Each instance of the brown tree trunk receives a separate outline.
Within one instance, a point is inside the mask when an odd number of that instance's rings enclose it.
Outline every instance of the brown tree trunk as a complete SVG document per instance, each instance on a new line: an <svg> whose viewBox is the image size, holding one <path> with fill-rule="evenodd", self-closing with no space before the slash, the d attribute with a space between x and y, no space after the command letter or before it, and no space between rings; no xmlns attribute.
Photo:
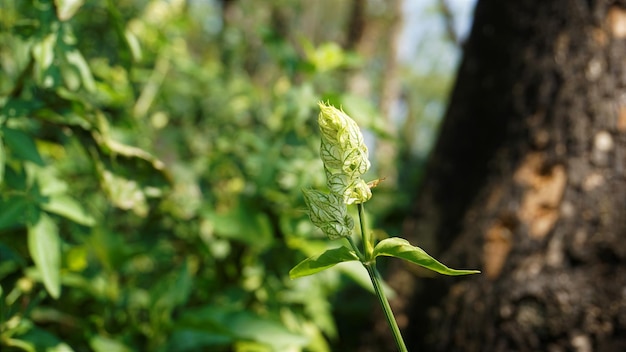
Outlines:
<svg viewBox="0 0 626 352"><path fill-rule="evenodd" d="M403 331L411 350L446 351L626 351L626 5L625 1L539 0L481 0L477 5L473 27L441 134L432 156L412 216L407 220L404 235L454 268L482 268L482 275L463 278L410 278L406 267L393 261L388 279L401 295L394 305L399 316L409 317Z"/></svg>

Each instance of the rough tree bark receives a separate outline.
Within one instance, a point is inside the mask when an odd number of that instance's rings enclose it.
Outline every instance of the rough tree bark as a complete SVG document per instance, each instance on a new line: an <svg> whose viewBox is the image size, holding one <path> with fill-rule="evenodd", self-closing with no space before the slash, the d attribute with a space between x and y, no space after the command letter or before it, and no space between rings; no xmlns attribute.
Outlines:
<svg viewBox="0 0 626 352"><path fill-rule="evenodd" d="M453 267L482 268L483 275L464 278L414 278L399 262L392 263L388 280L401 296L392 304L402 321L411 350L446 351L626 351L626 177L626 1L597 0L520 0L516 1L480 0L476 9L474 23L445 120L412 214L406 223L404 235Z"/></svg>

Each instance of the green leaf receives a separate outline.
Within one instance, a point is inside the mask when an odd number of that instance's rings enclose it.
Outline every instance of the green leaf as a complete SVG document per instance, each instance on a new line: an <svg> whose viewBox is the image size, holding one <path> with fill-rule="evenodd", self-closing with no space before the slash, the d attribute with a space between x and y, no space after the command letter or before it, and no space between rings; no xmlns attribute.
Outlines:
<svg viewBox="0 0 626 352"><path fill-rule="evenodd" d="M238 338L243 339L257 341L272 346L274 351L285 351L290 349L288 347L298 346L301 347L307 344L307 338L302 335L292 332L279 322L272 319L261 317L246 311L242 311L229 315L224 323Z"/></svg>
<svg viewBox="0 0 626 352"><path fill-rule="evenodd" d="M68 51L65 52L65 57L68 63L74 66L78 71L80 75L83 86L88 92L93 92L96 90L96 86L94 78L88 65L86 61L80 52L76 49Z"/></svg>
<svg viewBox="0 0 626 352"><path fill-rule="evenodd" d="M89 344L92 349L96 352L128 352L133 351L128 347L122 343L112 338L106 337L100 335L96 335L89 340Z"/></svg>
<svg viewBox="0 0 626 352"><path fill-rule="evenodd" d="M308 258L301 262L289 271L290 279L311 275L329 268L337 264L350 261L359 260L356 254L351 250L344 246L328 250L320 254Z"/></svg>
<svg viewBox="0 0 626 352"><path fill-rule="evenodd" d="M83 4L85 0L55 0L56 9L58 18L62 21L65 21L69 19L74 16L74 15Z"/></svg>
<svg viewBox="0 0 626 352"><path fill-rule="evenodd" d="M0 110L0 123L4 123L5 119L9 119L23 117L27 117L35 110L42 108L44 105L42 101L27 98L23 99L17 98L12 98L8 100Z"/></svg>
<svg viewBox="0 0 626 352"><path fill-rule="evenodd" d="M315 67L318 72L327 72L338 68L345 62L345 55L340 46L333 42L323 43L318 48L314 48L308 41L305 47L305 52L310 63Z"/></svg>
<svg viewBox="0 0 626 352"><path fill-rule="evenodd" d="M102 185L107 195L113 204L117 207L124 210L131 210L137 215L141 217L145 217L149 211L146 197L140 186L136 181L119 176L107 170L102 170L101 177Z"/></svg>
<svg viewBox="0 0 626 352"><path fill-rule="evenodd" d="M93 133L93 137L94 139L105 153L113 156L118 155L130 158L137 158L149 163L152 168L159 171L163 171L165 168L165 164L160 160L151 154L144 150L139 148L121 143L113 139L109 134L109 127L105 117L101 114L97 115L99 133Z"/></svg>
<svg viewBox="0 0 626 352"><path fill-rule="evenodd" d="M41 204L42 209L55 214L60 215L79 224L87 226L93 226L95 222L94 218L88 214L78 202L72 198L63 194L51 196L47 202Z"/></svg>
<svg viewBox="0 0 626 352"><path fill-rule="evenodd" d="M154 302L153 309L158 309L170 312L175 308L186 304L192 291L194 282L194 276L196 264L193 264L193 259L190 258L182 265L180 269L163 278L155 285L151 289L151 293Z"/></svg>
<svg viewBox="0 0 626 352"><path fill-rule="evenodd" d="M27 134L21 131L6 127L2 127L2 132L6 144L9 150L17 156L22 159L31 161L38 165L44 166L44 162L39 153L33 139Z"/></svg>
<svg viewBox="0 0 626 352"><path fill-rule="evenodd" d="M45 77L47 71L51 66L54 60L54 49L57 42L57 33L50 33L41 41L32 46L32 54L35 61L35 75L37 82L47 87L51 85L49 77Z"/></svg>
<svg viewBox="0 0 626 352"><path fill-rule="evenodd" d="M26 347L25 351L35 351L58 352L70 352L74 351L68 344L62 341L56 336L49 332L41 328L35 326L24 334L19 336L20 340L13 340L11 344L16 347ZM23 342L23 344L16 344L17 341Z"/></svg>
<svg viewBox="0 0 626 352"><path fill-rule="evenodd" d="M0 230L10 228L23 222L23 216L30 202L27 198L21 197L14 197L9 199L6 201L0 201L0 207L3 211L0 211Z"/></svg>
<svg viewBox="0 0 626 352"><path fill-rule="evenodd" d="M206 331L198 329L177 329L172 332L168 343L169 347L168 350L176 350L180 352L206 350L220 346L227 346L233 342L233 338L228 334L211 331Z"/></svg>
<svg viewBox="0 0 626 352"><path fill-rule="evenodd" d="M172 342L181 342L183 336L191 339L183 344L184 348L174 348L178 351L197 350L215 350L210 348L233 341L241 340L256 341L273 347L272 351L281 351L300 350L292 347L301 347L307 344L308 340L305 336L291 331L280 322L268 317L258 315L245 310L217 305L207 305L200 307L187 308L181 315L174 328L177 333L173 337L174 341L170 341L170 347L178 347ZM192 339L197 341L190 341Z"/></svg>
<svg viewBox="0 0 626 352"><path fill-rule="evenodd" d="M0 185L2 185L4 178L4 174L6 158L4 150L4 145L2 141L2 139L0 139Z"/></svg>
<svg viewBox="0 0 626 352"><path fill-rule="evenodd" d="M26 164L24 167L26 170L28 177L36 178L39 189L39 193L44 196L51 196L64 194L68 192L69 188L67 182L63 180L59 174L58 169L52 165L44 168L30 164Z"/></svg>
<svg viewBox="0 0 626 352"><path fill-rule="evenodd" d="M139 39L128 29L127 28L124 32L124 38L127 45L129 49L133 59L135 62L139 62L141 60L142 56L142 52Z"/></svg>
<svg viewBox="0 0 626 352"><path fill-rule="evenodd" d="M2 342L8 347L13 347L17 348L26 352L36 352L36 348L34 344L30 342L19 339L9 338Z"/></svg>
<svg viewBox="0 0 626 352"><path fill-rule="evenodd" d="M388 256L400 258L428 269L444 275L454 276L481 273L477 270L458 270L449 268L426 253L423 249L411 245L407 240L397 237L393 237L382 240L378 243L374 249L373 257L384 256Z"/></svg>
<svg viewBox="0 0 626 352"><path fill-rule="evenodd" d="M16 271L22 267L26 266L26 261L15 250L4 244L0 242L0 280L2 280L8 275ZM2 293L0 286L0 297Z"/></svg>
<svg viewBox="0 0 626 352"><path fill-rule="evenodd" d="M267 248L273 242L273 234L271 224L269 217L254 205L244 199L240 204L227 211L219 213L208 211L204 214L214 228L215 234L221 237L242 242L255 247L255 249L261 251Z"/></svg>
<svg viewBox="0 0 626 352"><path fill-rule="evenodd" d="M60 296L60 266L61 262L60 243L58 229L52 219L44 213L41 213L38 221L34 226L28 226L28 247L31 256L41 274L44 285L52 297L56 299Z"/></svg>

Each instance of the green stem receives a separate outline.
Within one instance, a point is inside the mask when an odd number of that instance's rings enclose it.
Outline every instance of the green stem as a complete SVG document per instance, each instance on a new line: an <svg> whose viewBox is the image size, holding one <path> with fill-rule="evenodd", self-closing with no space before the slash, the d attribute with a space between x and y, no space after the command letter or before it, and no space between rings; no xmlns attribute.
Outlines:
<svg viewBox="0 0 626 352"><path fill-rule="evenodd" d="M353 250L354 250L361 262L365 262L366 260L359 248L354 241L350 236L346 237L346 238L351 246Z"/></svg>
<svg viewBox="0 0 626 352"><path fill-rule="evenodd" d="M395 342L400 352L408 352L399 328L396 321L382 286L382 280L378 271L375 266L375 263L364 263L364 265L367 270L374 287L375 292L383 309L387 321L392 331Z"/></svg>
<svg viewBox="0 0 626 352"><path fill-rule="evenodd" d="M375 260L373 253L374 243L366 229L363 204L359 203L358 206L358 211L362 238L366 261L362 261L363 265L367 270L373 285L376 294L383 309L387 321L392 331L397 347L400 352L408 352L388 300L384 292L382 285L382 279L375 265ZM351 239L349 239L351 244L356 250L360 258L361 256Z"/></svg>
<svg viewBox="0 0 626 352"><path fill-rule="evenodd" d="M365 216L364 211L364 207L362 203L357 204L358 210L359 219L363 245L364 252L366 260L369 261L372 259L373 253L373 245L372 240L369 236L369 234L366 229Z"/></svg>

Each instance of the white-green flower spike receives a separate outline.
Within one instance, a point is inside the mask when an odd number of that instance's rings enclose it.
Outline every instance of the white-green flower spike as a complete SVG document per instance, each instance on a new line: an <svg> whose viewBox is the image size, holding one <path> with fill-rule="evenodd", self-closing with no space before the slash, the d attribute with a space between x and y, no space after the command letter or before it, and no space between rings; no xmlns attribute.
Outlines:
<svg viewBox="0 0 626 352"><path fill-rule="evenodd" d="M319 102L320 112L318 120L322 138L320 153L327 175L328 185L332 193L341 196L345 204L358 204L369 200L371 196L371 191L360 177L368 171L371 165L368 159L368 150L364 142L363 136L356 122L342 111L332 106Z"/></svg>
<svg viewBox="0 0 626 352"><path fill-rule="evenodd" d="M321 156L325 166L334 173L340 171L352 177L358 177L364 174L370 167L370 163L368 159L368 151L361 132L355 121L342 111L334 107L320 102L318 104L320 108L320 112L318 120L322 137Z"/></svg>

